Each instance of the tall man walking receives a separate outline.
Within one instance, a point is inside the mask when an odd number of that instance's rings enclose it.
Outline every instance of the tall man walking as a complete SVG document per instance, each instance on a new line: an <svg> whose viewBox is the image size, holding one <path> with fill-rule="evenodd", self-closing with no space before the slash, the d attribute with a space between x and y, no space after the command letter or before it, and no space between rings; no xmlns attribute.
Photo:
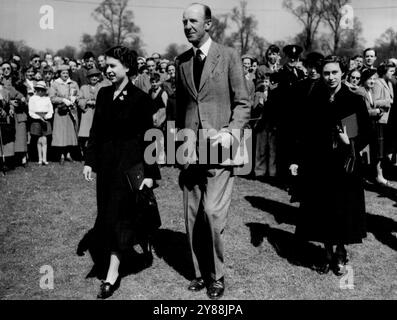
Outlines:
<svg viewBox="0 0 397 320"><path fill-rule="evenodd" d="M223 148L230 148L234 139L239 139L232 129L242 129L248 122L250 115L251 107L241 65L240 58L235 50L223 46L212 41L208 32L211 26L211 11L208 6L196 3L189 6L183 13L183 22L185 35L193 47L178 57L176 61L176 75L177 127L193 130L198 141L204 142L212 147L219 146ZM184 207L187 232L195 274L195 278L187 288L192 291L198 291L207 287L207 295L212 299L220 298L224 292L224 247L222 238L226 223L227 214L231 200L233 181L233 167L226 167L219 164L200 164L196 162L186 164L181 172L181 183L184 190Z"/></svg>

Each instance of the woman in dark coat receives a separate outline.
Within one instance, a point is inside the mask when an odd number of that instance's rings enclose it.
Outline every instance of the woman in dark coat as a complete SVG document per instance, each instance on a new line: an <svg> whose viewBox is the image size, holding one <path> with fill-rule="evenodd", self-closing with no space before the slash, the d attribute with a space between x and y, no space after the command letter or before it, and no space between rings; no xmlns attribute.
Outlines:
<svg viewBox="0 0 397 320"><path fill-rule="evenodd" d="M299 174L302 184L300 214L296 229L296 235L299 239L324 243L326 260L319 267L317 271L321 273L327 273L331 267L335 274L340 275L343 266L347 261L347 255L345 245L362 242L366 235L364 191L360 174L359 152L369 143L370 125L367 109L362 97L351 92L347 86L341 82L342 73L339 59L335 57L326 57L322 69L322 79L313 90L308 99L308 104L301 128L300 143L294 164L290 166L293 176L297 174L299 165ZM336 244L336 250L332 249Z"/></svg>
<svg viewBox="0 0 397 320"><path fill-rule="evenodd" d="M146 255L151 254L148 242L148 229L158 227L158 221L152 221L152 226L143 225L139 214L145 214L136 211L135 191L131 190L125 173L139 163L144 165L144 178L139 189L152 188L154 179L159 179L159 169L152 165L147 165L144 160L144 152L145 148L144 137L145 132L153 127L152 118L154 108L150 97L131 83L128 77L136 71L136 57L134 53L125 47L114 47L106 52L107 74L113 86L101 88L97 97L94 117L86 152L85 165L83 173L86 180L92 181L92 171L97 172L97 198L98 214L93 230L93 237L96 247L102 249L102 265L108 268L106 279L101 285L98 298L104 299L112 295L119 284L119 269L120 261L128 250L132 250L132 245L140 243Z"/></svg>

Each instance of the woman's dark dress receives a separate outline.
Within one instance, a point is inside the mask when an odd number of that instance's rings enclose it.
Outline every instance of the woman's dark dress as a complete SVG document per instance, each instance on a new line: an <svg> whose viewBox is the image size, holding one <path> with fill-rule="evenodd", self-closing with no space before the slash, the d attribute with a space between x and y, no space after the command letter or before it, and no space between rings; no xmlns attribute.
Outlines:
<svg viewBox="0 0 397 320"><path fill-rule="evenodd" d="M136 164L143 161L145 145L143 139L145 131L152 128L152 116L155 108L149 96L129 82L117 98L113 101L114 87L112 86L101 88L98 94L93 122L87 148L85 165L92 167L97 174L97 200L98 214L93 230L93 240L96 248L100 248L104 259L109 259L111 251L122 252L132 249L132 245L148 237L148 232L158 227L158 222L154 220L152 226L142 225L142 213L136 211L135 197L129 187L126 177L125 172ZM160 179L158 167L145 164L145 178Z"/></svg>
<svg viewBox="0 0 397 320"><path fill-rule="evenodd" d="M366 235L364 190L362 184L359 161L353 173L349 174L344 171L344 161L351 150L351 146L343 145L340 141L335 147L335 142L340 140L337 136L336 125L342 119L355 113L357 117L358 127L358 135L354 140L354 153L359 160L359 153L368 143L370 131L370 121L364 100L359 96L351 92L344 84L335 96L333 102L329 102L329 96L327 89L323 83L319 83L313 90L308 100L308 104L301 122L300 139L299 147L295 153L301 179L301 208L296 229L296 235L301 239L331 244L341 244L360 243Z"/></svg>

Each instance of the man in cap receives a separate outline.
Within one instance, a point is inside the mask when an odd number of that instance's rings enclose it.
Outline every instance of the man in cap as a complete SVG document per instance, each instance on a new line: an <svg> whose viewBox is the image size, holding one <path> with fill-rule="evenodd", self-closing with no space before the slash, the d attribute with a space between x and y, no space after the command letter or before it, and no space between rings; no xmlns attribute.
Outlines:
<svg viewBox="0 0 397 320"><path fill-rule="evenodd" d="M288 156L291 140L293 133L290 126L292 113L291 109L295 107L292 94L292 87L299 81L304 79L305 75L303 71L297 67L303 48L297 45L288 45L283 48L283 51L287 59L286 63L282 67L277 74L277 78L278 86L275 90L275 104L278 130L277 145L277 172L283 183L287 182L288 170Z"/></svg>

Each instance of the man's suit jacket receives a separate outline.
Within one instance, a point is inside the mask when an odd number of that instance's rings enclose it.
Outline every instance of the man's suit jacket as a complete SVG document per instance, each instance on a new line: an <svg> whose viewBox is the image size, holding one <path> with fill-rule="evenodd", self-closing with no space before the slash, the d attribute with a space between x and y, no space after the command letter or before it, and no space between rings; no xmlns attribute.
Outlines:
<svg viewBox="0 0 397 320"><path fill-rule="evenodd" d="M177 111L177 128L190 128L197 134L199 128L221 130L243 129L247 124L250 117L251 105L244 77L240 58L235 50L216 43L212 42L207 56L204 65L200 83L198 91L195 87L193 73L193 64L194 52L192 48L181 55L176 59L176 89Z"/></svg>

